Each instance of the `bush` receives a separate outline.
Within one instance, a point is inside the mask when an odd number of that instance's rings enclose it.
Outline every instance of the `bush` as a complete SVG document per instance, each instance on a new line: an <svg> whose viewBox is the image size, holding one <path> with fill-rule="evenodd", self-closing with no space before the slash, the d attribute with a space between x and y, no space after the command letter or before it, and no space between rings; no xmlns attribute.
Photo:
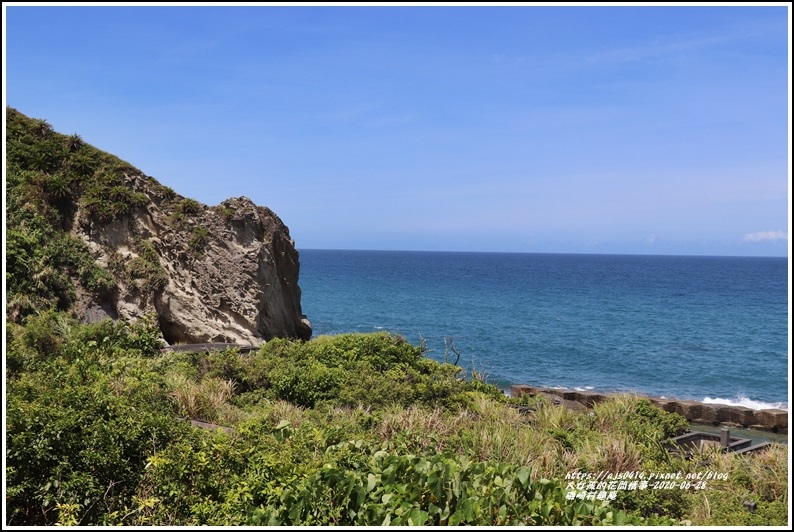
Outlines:
<svg viewBox="0 0 794 532"><path fill-rule="evenodd" d="M195 199L185 198L175 204L169 218L170 223L180 225L184 222L186 217L194 215L198 213L201 206Z"/></svg>
<svg viewBox="0 0 794 532"><path fill-rule="evenodd" d="M568 503L560 483L547 480L531 482L529 469L496 462L471 462L465 457L443 454L421 456L401 454L387 444L368 448L363 442L346 442L329 448L326 453L325 464L320 470L286 487L250 515L252 525L340 525L344 526L403 525L475 525L479 526L510 525L530 526L535 525L639 524L643 520L610 509L607 503L582 501Z"/></svg>
<svg viewBox="0 0 794 532"><path fill-rule="evenodd" d="M708 490L635 490L611 502L574 499L562 479L570 471L663 471L689 468L685 463L662 460L647 441L677 429L677 421L629 396L604 403L591 413L579 413L538 401L531 412L520 412L505 400L462 379L459 368L424 358L422 350L391 334L345 335L304 342L273 339L252 355L232 349L213 353L160 353L161 339L153 316L131 324L107 320L90 325L80 324L62 312L38 312L7 328L7 523L14 525L336 525L570 525L785 524L788 473L785 448L744 457L715 455L709 467L730 479L711 483ZM194 428L176 416L197 418L234 428L233 434ZM752 514L741 505L746 499L759 504Z"/></svg>
<svg viewBox="0 0 794 532"><path fill-rule="evenodd" d="M188 245L191 251L195 254L201 254L209 243L211 239L209 231L203 227L196 227L193 231L189 239Z"/></svg>
<svg viewBox="0 0 794 532"><path fill-rule="evenodd" d="M55 361L8 383L6 419L7 439L7 524L52 525L62 518L58 509L70 504L71 513L78 524L98 523L107 515L131 504L144 471L147 457L185 431L165 402L156 374L147 376L154 386L137 386L134 378L119 376L115 381L101 365L82 358L65 367ZM51 387L52 379L56 379L60 385ZM126 385L127 393L118 393L113 390L124 390Z"/></svg>
<svg viewBox="0 0 794 532"><path fill-rule="evenodd" d="M136 244L135 249L139 255L126 263L122 261L114 262L115 266L124 278L138 281L136 284L141 291L146 294L154 294L164 289L167 285L169 281L168 272L161 266L158 252L152 243L146 240L141 240Z"/></svg>

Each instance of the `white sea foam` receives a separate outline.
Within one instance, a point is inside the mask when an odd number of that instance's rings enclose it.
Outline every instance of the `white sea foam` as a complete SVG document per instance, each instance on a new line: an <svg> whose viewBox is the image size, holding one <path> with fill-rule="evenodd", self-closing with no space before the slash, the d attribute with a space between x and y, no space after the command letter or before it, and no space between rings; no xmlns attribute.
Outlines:
<svg viewBox="0 0 794 532"><path fill-rule="evenodd" d="M758 401L741 396L734 399L715 398L705 397L701 402L708 404L723 404L733 406L741 406L755 410L770 409L777 409L788 410L788 405L785 403L770 403Z"/></svg>

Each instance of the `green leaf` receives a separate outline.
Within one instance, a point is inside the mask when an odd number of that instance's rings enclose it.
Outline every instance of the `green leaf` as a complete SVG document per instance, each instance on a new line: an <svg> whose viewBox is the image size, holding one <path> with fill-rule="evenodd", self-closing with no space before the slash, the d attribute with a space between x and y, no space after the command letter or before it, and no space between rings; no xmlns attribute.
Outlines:
<svg viewBox="0 0 794 532"><path fill-rule="evenodd" d="M461 493L461 488L460 477L459 473L456 472L455 476L452 478L451 485L452 492L455 498L459 498Z"/></svg>
<svg viewBox="0 0 794 532"><path fill-rule="evenodd" d="M457 511L462 513L462 520L465 520L468 524L472 524L479 513L480 508L479 505L479 497L471 497L461 500Z"/></svg>
<svg viewBox="0 0 794 532"><path fill-rule="evenodd" d="M288 514L293 524L298 524L303 511L302 502L295 501L289 510Z"/></svg>
<svg viewBox="0 0 794 532"><path fill-rule="evenodd" d="M428 513L423 511L419 509L413 509L409 515L408 520L408 524L415 526L420 526L425 524L428 518Z"/></svg>
<svg viewBox="0 0 794 532"><path fill-rule="evenodd" d="M522 467L517 470L517 475L518 479L522 486L527 486L531 473L531 469L526 467Z"/></svg>

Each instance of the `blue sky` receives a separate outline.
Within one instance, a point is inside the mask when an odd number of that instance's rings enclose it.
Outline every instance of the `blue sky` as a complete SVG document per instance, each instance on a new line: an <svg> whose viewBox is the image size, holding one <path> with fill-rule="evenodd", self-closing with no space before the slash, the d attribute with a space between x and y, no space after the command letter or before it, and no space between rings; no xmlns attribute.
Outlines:
<svg viewBox="0 0 794 532"><path fill-rule="evenodd" d="M298 248L373 249L788 256L790 246L790 11L786 6L746 7L557 7L525 6L391 7L157 6L53 7L4 4L4 103L124 159L183 195L213 206L228 197L245 196L274 210L287 224Z"/></svg>

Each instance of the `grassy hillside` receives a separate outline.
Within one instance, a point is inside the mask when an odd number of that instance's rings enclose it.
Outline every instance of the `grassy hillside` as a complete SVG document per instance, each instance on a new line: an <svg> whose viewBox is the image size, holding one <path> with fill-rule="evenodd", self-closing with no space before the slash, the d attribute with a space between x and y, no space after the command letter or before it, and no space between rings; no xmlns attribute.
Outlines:
<svg viewBox="0 0 794 532"><path fill-rule="evenodd" d="M6 249L7 317L16 322L37 311L50 309L67 310L76 302L76 286L103 299L117 286L119 272L97 265L83 242L68 232L77 223L105 222L128 213L134 207L144 205L155 197L171 198L178 207L177 194L125 162L84 142L78 134L66 135L55 132L45 120L30 118L11 108L6 108L7 140L6 199ZM139 191L129 185L132 176L139 177L146 188ZM135 274L146 278L157 275L143 267Z"/></svg>
<svg viewBox="0 0 794 532"><path fill-rule="evenodd" d="M587 412L574 412L539 399L510 399L486 382L465 380L460 367L428 360L422 347L386 333L315 338L309 342L275 339L248 355L232 350L213 353L161 352L162 338L156 319L80 324L68 312L79 289L100 293L112 291L118 281L115 273L95 263L84 244L66 231L83 216L98 220L117 216L156 196L172 203L176 214L190 203L147 177L145 192L126 186L128 176L140 173L125 162L83 143L79 136L58 135L46 124L8 108L6 366L6 524L21 525L559 525L623 524L786 525L788 516L788 461L784 445L747 457L706 453L689 462L669 455L658 442L686 429L686 421L636 397L616 397ZM581 484L580 476L599 472L658 474L718 473L719 478L699 485ZM194 427L189 420L219 425L217 431ZM158 280L141 262L137 276Z"/></svg>
<svg viewBox="0 0 794 532"><path fill-rule="evenodd" d="M783 446L749 457L716 454L687 461L669 456L657 442L684 429L685 421L635 397L616 397L588 413L574 412L541 400L511 400L486 383L463 381L458 367L426 359L421 349L389 334L325 336L309 342L273 340L254 353L161 353L159 331L153 322L77 324L62 313L50 312L28 317L25 325L8 324L6 391L7 524L74 524L174 525L341 524L668 524L684 521L708 525L785 524L787 517L787 449ZM594 500L577 500L572 473L667 473L720 472L724 476L703 486L623 489L593 488ZM204 430L189 425L190 418L232 429ZM754 513L745 509L746 499L758 504Z"/></svg>

